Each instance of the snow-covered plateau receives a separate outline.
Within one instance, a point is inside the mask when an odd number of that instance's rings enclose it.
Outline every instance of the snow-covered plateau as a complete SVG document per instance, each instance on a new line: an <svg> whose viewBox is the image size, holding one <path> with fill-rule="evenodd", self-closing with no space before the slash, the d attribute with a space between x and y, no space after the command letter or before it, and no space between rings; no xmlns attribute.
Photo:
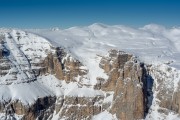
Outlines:
<svg viewBox="0 0 180 120"><path fill-rule="evenodd" d="M170 28L154 24L147 25L141 28L135 28L119 25L112 26L96 23L89 26L81 27L74 27L67 29L52 28L52 29L15 29L0 28L0 120L90 120L137 120L141 119L150 120L180 120L180 32L180 28L176 27Z"/></svg>

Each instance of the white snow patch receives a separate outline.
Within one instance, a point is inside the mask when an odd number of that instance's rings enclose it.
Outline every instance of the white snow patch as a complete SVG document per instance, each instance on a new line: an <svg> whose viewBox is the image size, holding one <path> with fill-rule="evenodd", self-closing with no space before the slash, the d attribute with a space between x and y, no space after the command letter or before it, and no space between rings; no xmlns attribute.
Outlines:
<svg viewBox="0 0 180 120"><path fill-rule="evenodd" d="M118 120L116 116L117 115L113 115L107 111L104 111L100 113L101 114L96 115L91 119L93 120Z"/></svg>
<svg viewBox="0 0 180 120"><path fill-rule="evenodd" d="M71 96L78 97L76 96L81 97L92 97L99 96L103 96L103 92L99 90L95 90L91 88L84 87L82 88L71 89L73 90L69 92L70 93L66 95L69 96Z"/></svg>
<svg viewBox="0 0 180 120"><path fill-rule="evenodd" d="M104 103L112 103L113 102L113 98L114 92L108 92L104 93L107 95L108 94L108 96L106 96L106 97L103 102Z"/></svg>

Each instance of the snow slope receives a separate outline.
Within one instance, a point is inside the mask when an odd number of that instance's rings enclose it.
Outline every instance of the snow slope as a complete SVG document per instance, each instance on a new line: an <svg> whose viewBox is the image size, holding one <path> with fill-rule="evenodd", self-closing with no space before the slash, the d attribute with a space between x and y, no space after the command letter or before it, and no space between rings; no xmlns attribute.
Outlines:
<svg viewBox="0 0 180 120"><path fill-rule="evenodd" d="M18 30L11 30L9 31L4 33L5 38L4 39L3 49L7 49L5 50L9 52L8 53L7 58L10 62L11 69L9 71L5 76L1 76L1 79L0 84L4 84L7 83L7 78L10 84L13 81L13 83L18 83L30 81L35 80L35 77L33 73L32 68L37 67L32 65L35 63L38 63L45 58L50 51L53 52L53 49L51 49L51 46L49 42L41 37L31 34L28 34L22 31ZM11 75L14 73L19 73L15 76ZM16 81L15 81L12 80L17 79Z"/></svg>
<svg viewBox="0 0 180 120"><path fill-rule="evenodd" d="M132 53L147 63L170 63L172 62L171 66L180 69L180 57L178 57L180 53L179 44L180 46L180 41L178 41L180 38L180 28L166 28L162 26L153 24L147 25L142 28L132 28L125 26L110 26L96 23L86 27L73 27L68 29L62 30L55 30L57 31L42 29L44 30L26 30L42 36L48 39L53 45L58 46L62 46L68 49L71 53L88 66L95 67L90 65L92 65L97 62L96 55L104 55L109 50L113 48L123 50L127 52ZM92 71L91 70L90 75Z"/></svg>
<svg viewBox="0 0 180 120"><path fill-rule="evenodd" d="M93 120L118 120L115 115L113 115L107 111L105 111L101 113L97 115L96 115L91 119Z"/></svg>
<svg viewBox="0 0 180 120"><path fill-rule="evenodd" d="M10 30L8 31L3 33L5 37L3 47L9 51L9 55L5 57L10 61L9 63L11 67L10 68L9 72L4 76L0 76L0 101L2 102L11 100L12 101L20 100L24 105L30 105L34 103L38 98L41 98L47 96L55 96L60 97L64 95L71 96L77 96L81 95L83 96L92 97L96 95L103 95L102 91L95 91L94 89L85 87L81 88L79 88L77 82L72 82L68 84L64 81L60 81L52 75L42 76L36 78L33 73L32 70L33 68L40 67L33 63L40 63L47 55L50 52L54 53L55 51L52 45L45 39L39 36L19 30ZM18 74L12 74L13 72ZM89 94L85 93L88 92ZM89 78L88 81L90 81ZM76 90L76 92L73 91Z"/></svg>

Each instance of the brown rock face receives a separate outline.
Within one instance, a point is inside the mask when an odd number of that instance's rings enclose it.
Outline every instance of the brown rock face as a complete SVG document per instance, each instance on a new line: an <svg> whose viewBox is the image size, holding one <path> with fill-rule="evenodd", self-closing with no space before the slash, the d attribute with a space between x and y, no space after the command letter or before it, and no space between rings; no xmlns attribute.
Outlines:
<svg viewBox="0 0 180 120"><path fill-rule="evenodd" d="M170 106L172 106L170 110L171 110L171 109L179 114L180 114L180 90L179 90L175 92L173 96L172 105ZM168 107L169 107L169 106L168 105Z"/></svg>
<svg viewBox="0 0 180 120"><path fill-rule="evenodd" d="M62 111L62 116L67 117L79 119L82 118L91 118L88 116L98 114L100 110L99 106L92 104L90 100L96 100L96 96L95 98L87 98L71 97L71 100L67 97L63 98L59 98L48 96L46 97L37 99L34 104L30 105L25 105L20 102L22 101L13 101L9 100L9 101L0 102L0 111L1 113L5 113L5 116L12 116L15 114L19 115L23 115L23 120L32 120L39 119L39 120L43 119L45 120L49 118L51 119L52 115L55 110L57 114L61 109ZM30 60L31 65L36 67L33 71L36 77L37 76L42 75L51 74L55 75L59 80L64 80L68 83L69 82L73 82L78 75L82 76L88 73L86 72L89 72L85 69L81 69L82 64L77 60L68 55L67 54L63 49L57 48L55 54L51 53L41 62L39 63L34 63ZM1 64L0 65L0 75L1 75L5 76L8 72L8 70L12 68L10 67L11 63L7 58L3 58L3 50L1 50L2 56L0 59ZM78 112L77 116L74 116L73 112ZM10 73L15 75L19 73L17 73ZM73 105L72 108L68 106L72 105ZM80 105L84 102L82 106ZM90 105L85 105L87 103ZM93 114L91 115L91 110ZM69 102L71 101L75 101L73 102ZM76 110L78 109L79 111Z"/></svg>
<svg viewBox="0 0 180 120"><path fill-rule="evenodd" d="M34 104L30 105L24 105L19 101L18 100L13 102L8 101L6 102L0 103L0 111L5 113L7 117L8 116L13 116L15 112L18 115L24 115L22 119L25 120L35 120L36 118L41 119L47 119L54 111L55 104L56 98L54 97L46 97L44 98L38 98Z"/></svg>
<svg viewBox="0 0 180 120"><path fill-rule="evenodd" d="M121 51L110 50L108 56L102 57L101 61L99 65L105 72L108 76L110 77L106 80L100 77L97 78L98 84L93 87L95 88L104 91L107 98L110 94L108 93L113 93L112 103L104 103L105 97L96 95L92 97L81 97L64 95L63 97L56 97L49 96L42 98L38 98L33 105L24 105L19 101L8 101L0 104L0 111L10 115L15 113L19 115L24 115L23 120L33 120L37 119L41 120L51 119L54 112L59 115L59 118L63 118L67 120L78 120L85 119L90 120L95 115L107 110L113 114L116 114L117 118L122 120L126 120L143 119L147 110L147 90L146 85L147 75L146 70L142 64L136 60L136 58L129 54L125 53ZM77 60L68 55L64 50L60 48L56 48L55 54L49 53L47 57L40 63L31 63L35 66L40 66L33 70L36 76L51 74L60 80L65 80L66 83L73 82L77 82L75 77L79 76L82 77L88 73L88 70ZM174 103L179 104L175 100ZM81 88L83 85L79 84Z"/></svg>
<svg viewBox="0 0 180 120"><path fill-rule="evenodd" d="M65 96L65 98L59 97L61 98L52 97L38 98L33 105L24 105L19 101L12 102L8 101L3 103L0 103L0 112L6 114L6 116L12 116L16 113L18 115L23 115L23 116L22 120L37 120L35 119L42 120L51 119L54 112L55 111L57 115L60 111L59 118L64 118L67 120L71 120L75 119L78 120L85 119L89 120L91 119L93 115L99 114L102 110L101 104L100 104L104 98L103 96L87 97L81 97Z"/></svg>
<svg viewBox="0 0 180 120"><path fill-rule="evenodd" d="M77 60L76 60L70 56L65 52L64 51L64 50L60 48L56 48L56 54L54 55L51 53L46 57L43 63L42 67L43 69L39 72L45 74L45 73L54 74L58 79L63 80L64 80L69 83L70 82L76 81L75 78L76 77L79 75L82 76L86 74L87 74L88 71L86 69L82 69L79 67L84 66Z"/></svg>
<svg viewBox="0 0 180 120"><path fill-rule="evenodd" d="M103 98L102 96L88 97L74 97L66 96L64 100L64 101L63 105L61 109L60 118L68 118L65 120L75 120L73 119L80 120L85 119L89 120L91 119L93 115L99 114L102 110L100 109L102 108L100 104L102 102Z"/></svg>
<svg viewBox="0 0 180 120"><path fill-rule="evenodd" d="M105 91L114 91L113 102L112 107L110 111L114 114L116 114L117 118L121 119L122 120L126 120L143 119L145 115L146 98L145 93L146 95L146 92L142 90L145 89L143 85L144 81L146 80L145 77L146 72L144 68L133 56L123 52L114 50L110 50L108 57L103 57L100 64L100 67L104 69L107 74L109 75L109 80L108 78L107 82L102 83L102 81L100 81L101 85L101 89Z"/></svg>
<svg viewBox="0 0 180 120"><path fill-rule="evenodd" d="M159 107L158 112L162 114L164 113L166 116L169 112L173 112L177 114L180 114L180 84L179 82L175 83L173 82L178 81L179 81L179 74L176 70L171 68L171 67L164 65L162 69L161 66L155 66L148 68L150 69L150 73L156 81L154 88L156 92L157 105L159 105Z"/></svg>

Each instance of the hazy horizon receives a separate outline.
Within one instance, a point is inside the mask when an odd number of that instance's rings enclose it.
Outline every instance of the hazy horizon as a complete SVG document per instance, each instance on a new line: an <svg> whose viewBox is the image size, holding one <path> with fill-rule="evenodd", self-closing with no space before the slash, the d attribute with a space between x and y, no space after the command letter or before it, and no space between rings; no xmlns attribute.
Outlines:
<svg viewBox="0 0 180 120"><path fill-rule="evenodd" d="M0 9L1 18L0 19L0 27L13 28L49 28L58 27L64 29L75 26L86 26L90 25L94 23L101 23L109 25L123 25L133 27L142 27L148 24L157 24L162 25L167 27L180 26L180 21L179 23L180 16L178 13L180 10L180 3L176 0L135 0L137 1L129 0L1 0Z"/></svg>

